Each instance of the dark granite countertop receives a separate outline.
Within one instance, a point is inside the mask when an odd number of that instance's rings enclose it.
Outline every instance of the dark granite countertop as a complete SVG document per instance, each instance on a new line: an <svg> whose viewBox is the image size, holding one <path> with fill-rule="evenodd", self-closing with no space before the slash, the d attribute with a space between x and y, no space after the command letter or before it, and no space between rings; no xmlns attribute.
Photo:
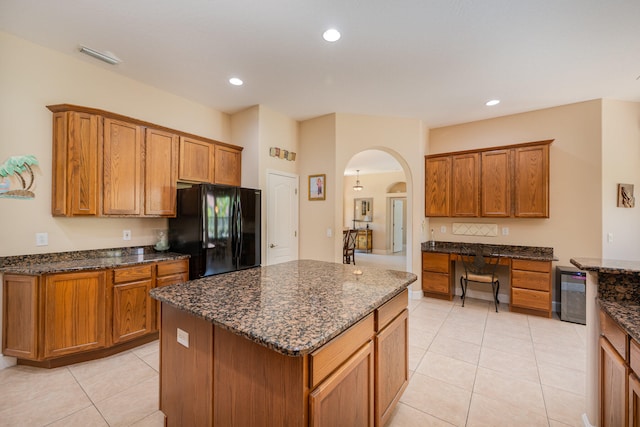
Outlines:
<svg viewBox="0 0 640 427"><path fill-rule="evenodd" d="M180 284L152 289L151 296L165 303L204 319L218 326L286 355L298 356L310 353L343 332L417 280L417 276L412 273L309 260L300 260L203 278ZM362 271L361 275L353 274L356 270Z"/></svg>
<svg viewBox="0 0 640 427"><path fill-rule="evenodd" d="M435 241L435 246L431 246L428 242L422 242L421 246L422 252L432 252L456 254L461 253L464 246L475 245L484 245L499 248L502 257L514 259L521 259L543 261L557 261L553 254L553 248L549 247L516 246L512 245L502 245L475 243Z"/></svg>
<svg viewBox="0 0 640 427"><path fill-rule="evenodd" d="M619 274L640 274L640 261L615 260L611 259L595 258L573 258L569 261L581 270L592 271L604 273Z"/></svg>
<svg viewBox="0 0 640 427"><path fill-rule="evenodd" d="M151 247L137 247L135 248L121 248L94 250L28 255L5 257L0 257L0 272L17 274L38 275L53 273L57 273L114 268L154 262L184 259L188 259L188 255L166 252L157 252Z"/></svg>
<svg viewBox="0 0 640 427"><path fill-rule="evenodd" d="M600 299L599 302L602 309L607 313L634 339L638 342L640 342L640 305L626 302L621 302L609 301Z"/></svg>

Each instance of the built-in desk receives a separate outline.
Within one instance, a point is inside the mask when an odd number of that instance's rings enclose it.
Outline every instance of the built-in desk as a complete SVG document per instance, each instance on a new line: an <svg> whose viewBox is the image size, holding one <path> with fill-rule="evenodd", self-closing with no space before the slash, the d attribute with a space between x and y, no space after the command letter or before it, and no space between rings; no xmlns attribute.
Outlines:
<svg viewBox="0 0 640 427"><path fill-rule="evenodd" d="M552 317L552 263L555 259L553 255L553 248L500 245L490 245L500 250L500 257L499 264L509 267L511 287L510 292L510 311L543 316ZM433 247L426 242L422 246L422 288L424 296L450 300L454 297L457 280L455 273L455 262L460 260L460 254L465 243L447 242L437 242Z"/></svg>

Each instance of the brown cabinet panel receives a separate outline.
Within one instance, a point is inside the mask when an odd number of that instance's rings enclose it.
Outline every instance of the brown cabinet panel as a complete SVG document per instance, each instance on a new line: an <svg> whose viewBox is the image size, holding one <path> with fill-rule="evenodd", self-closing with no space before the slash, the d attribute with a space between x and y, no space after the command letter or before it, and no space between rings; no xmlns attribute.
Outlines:
<svg viewBox="0 0 640 427"><path fill-rule="evenodd" d="M4 274L3 283L3 310L2 351L3 355L33 360L38 358L38 293L38 277L30 276Z"/></svg>
<svg viewBox="0 0 640 427"><path fill-rule="evenodd" d="M478 153L467 153L452 156L452 181L451 188L452 201L451 208L452 210L451 215L461 217L477 217L479 214L479 200L480 196L479 191L480 166Z"/></svg>
<svg viewBox="0 0 640 427"><path fill-rule="evenodd" d="M631 427L640 427L640 381L635 373L631 373L628 380L629 382L629 389L628 401L629 399L628 419L629 423L627 424Z"/></svg>
<svg viewBox="0 0 640 427"><path fill-rule="evenodd" d="M512 268L515 270L524 270L540 272L545 272L547 273L551 271L551 262L547 261L524 260L518 259L512 259Z"/></svg>
<svg viewBox="0 0 640 427"><path fill-rule="evenodd" d="M104 119L103 178L103 215L140 215L142 198L142 169L143 163L142 134L141 127L126 122L109 119Z"/></svg>
<svg viewBox="0 0 640 427"><path fill-rule="evenodd" d="M188 259L182 260L160 262L157 264L156 287L162 287L185 282L189 280L189 268ZM161 314L160 316L161 305L160 301L151 302L154 309L154 315L155 319L152 323L153 330L155 331L160 329L161 325Z"/></svg>
<svg viewBox="0 0 640 427"><path fill-rule="evenodd" d="M626 426L628 421L628 387L629 371L624 359L619 355L611 344L603 336L600 339L599 375L600 401L600 421L599 425L602 427L613 427Z"/></svg>
<svg viewBox="0 0 640 427"><path fill-rule="evenodd" d="M214 183L221 184L239 186L241 185L241 151L225 146L216 145L214 156L215 161L214 172Z"/></svg>
<svg viewBox="0 0 640 427"><path fill-rule="evenodd" d="M143 279L147 279L152 277L152 264L146 264L137 266L120 268L113 270L113 282L117 284L120 283L130 282Z"/></svg>
<svg viewBox="0 0 640 427"><path fill-rule="evenodd" d="M406 289L387 302L375 311L376 319L376 331L380 331L408 306L408 289Z"/></svg>
<svg viewBox="0 0 640 427"><path fill-rule="evenodd" d="M359 250L363 250L368 252L372 252L372 229L358 229L356 236L356 245L355 249Z"/></svg>
<svg viewBox="0 0 640 427"><path fill-rule="evenodd" d="M486 217L509 217L511 214L511 173L510 150L495 150L482 153L481 162L481 216Z"/></svg>
<svg viewBox="0 0 640 427"><path fill-rule="evenodd" d="M404 309L400 315L376 336L375 345L376 364L375 368L376 394L375 398L376 420L376 426L383 426L389 419L394 408L408 384L409 377L408 360L408 310Z"/></svg>
<svg viewBox="0 0 640 427"><path fill-rule="evenodd" d="M434 158L425 158L425 216L429 217L450 216L450 200L451 178L451 161L450 157L438 157Z"/></svg>
<svg viewBox="0 0 640 427"><path fill-rule="evenodd" d="M511 305L528 309L550 311L551 303L550 293L548 292L539 291L512 287L511 300Z"/></svg>
<svg viewBox="0 0 640 427"><path fill-rule="evenodd" d="M99 127L102 120L96 115L74 112L58 112L53 115L52 215L56 216L97 215L99 206L99 194L98 185L99 181L100 143Z"/></svg>
<svg viewBox="0 0 640 427"><path fill-rule="evenodd" d="M44 286L43 298L44 312L44 347L43 358L54 357L102 347L106 346L105 331L105 271L89 272L57 274L46 276Z"/></svg>
<svg viewBox="0 0 640 427"><path fill-rule="evenodd" d="M176 198L178 174L178 136L175 134L147 128L145 136L145 171L144 192L145 196L144 211L145 215L158 216L176 216Z"/></svg>
<svg viewBox="0 0 640 427"><path fill-rule="evenodd" d="M514 287L535 290L550 292L551 288L550 274L546 273L528 271L512 270L511 277L511 286Z"/></svg>
<svg viewBox="0 0 640 427"><path fill-rule="evenodd" d="M515 183L514 196L515 208L514 217L541 217L545 218L549 217L549 146L546 144L514 149L515 163L515 175L514 179Z"/></svg>
<svg viewBox="0 0 640 427"><path fill-rule="evenodd" d="M178 178L180 181L214 183L214 145L210 143L192 138L181 136L179 144L179 167Z"/></svg>
<svg viewBox="0 0 640 427"><path fill-rule="evenodd" d="M443 273L449 274L451 263L449 254L445 253L435 253L423 252L422 257L422 267L423 271L426 271Z"/></svg>
<svg viewBox="0 0 640 427"><path fill-rule="evenodd" d="M370 427L374 425L374 362L373 343L369 342L358 351L309 395L309 426L314 427L320 427L324 426L331 427L337 426Z"/></svg>
<svg viewBox="0 0 640 427"><path fill-rule="evenodd" d="M601 309L599 313L600 323L601 335L605 337L613 348L620 354L623 359L627 359L628 345L628 337L625 331L607 314L603 311Z"/></svg>
<svg viewBox="0 0 640 427"><path fill-rule="evenodd" d="M451 291L449 274L435 273L423 271L422 276L422 290L426 292L430 292L444 294L448 295Z"/></svg>
<svg viewBox="0 0 640 427"><path fill-rule="evenodd" d="M157 272L158 280L162 276L172 275L178 273L188 273L188 269L189 265L187 259L181 259L183 260L169 261L159 262L157 265Z"/></svg>
<svg viewBox="0 0 640 427"><path fill-rule="evenodd" d="M134 282L119 284L113 286L113 319L112 342L115 344L137 338L151 332L152 326L152 316L151 309L153 302L148 295L152 287L152 279Z"/></svg>

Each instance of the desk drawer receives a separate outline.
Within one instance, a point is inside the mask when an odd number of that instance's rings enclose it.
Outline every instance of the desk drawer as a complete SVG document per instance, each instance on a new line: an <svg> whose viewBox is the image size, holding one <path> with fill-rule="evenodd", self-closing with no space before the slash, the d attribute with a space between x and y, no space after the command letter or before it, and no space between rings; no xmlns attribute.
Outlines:
<svg viewBox="0 0 640 427"><path fill-rule="evenodd" d="M549 273L531 271L513 270L512 271L511 283L513 287L535 290L544 291L548 292L551 288L551 277Z"/></svg>
<svg viewBox="0 0 640 427"><path fill-rule="evenodd" d="M423 252L422 267L423 271L427 271L441 273L449 273L450 267L450 259L449 254L441 253L427 253Z"/></svg>
<svg viewBox="0 0 640 427"><path fill-rule="evenodd" d="M547 311L550 310L550 293L536 290L523 289L512 287L512 299L511 304L522 308L543 310Z"/></svg>
<svg viewBox="0 0 640 427"><path fill-rule="evenodd" d="M450 279L448 274L435 273L431 272L423 271L422 276L422 287L423 291L432 292L447 294L449 293L450 283Z"/></svg>
<svg viewBox="0 0 640 427"><path fill-rule="evenodd" d="M536 261L530 260L512 259L512 270L521 270L534 271L546 273L551 273L551 261Z"/></svg>

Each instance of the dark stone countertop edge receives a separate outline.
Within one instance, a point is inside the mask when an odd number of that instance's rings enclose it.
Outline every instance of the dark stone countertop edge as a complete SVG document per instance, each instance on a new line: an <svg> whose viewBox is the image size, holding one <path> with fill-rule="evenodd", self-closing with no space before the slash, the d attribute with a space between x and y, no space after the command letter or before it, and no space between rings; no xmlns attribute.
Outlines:
<svg viewBox="0 0 640 427"><path fill-rule="evenodd" d="M40 275L58 273L99 270L138 265L156 262L188 259L189 255L167 252L159 252L150 247L139 247L137 248L122 248L66 252L4 257L0 257L0 273L31 275Z"/></svg>
<svg viewBox="0 0 640 427"><path fill-rule="evenodd" d="M559 261L553 254L553 248L549 247L518 246L483 243L452 242L436 241L434 246L430 246L429 242L421 242L421 252L460 254L464 246L479 245L491 246L500 248L501 256L506 258L539 261Z"/></svg>
<svg viewBox="0 0 640 427"><path fill-rule="evenodd" d="M378 300L371 303L366 309L359 312L353 313L353 316L339 327L310 344L304 347L294 347L283 345L279 342L271 340L248 331L243 331L212 316L204 316L199 311L190 309L187 305L175 303L172 299L167 298L157 293L162 291L161 288L153 288L150 293L151 297L161 302L188 313L213 324L239 336L246 338L252 341L284 355L294 357L298 357L307 355L318 349L360 321L406 289L417 280L417 276L413 274L413 277L405 283L401 285Z"/></svg>
<svg viewBox="0 0 640 427"><path fill-rule="evenodd" d="M599 303L602 310L608 314L635 340L640 343L640 305L636 305L631 303L623 303L599 299Z"/></svg>
<svg viewBox="0 0 640 427"><path fill-rule="evenodd" d="M612 274L640 274L640 261L617 260L597 258L571 258L570 263L582 270L596 272Z"/></svg>

